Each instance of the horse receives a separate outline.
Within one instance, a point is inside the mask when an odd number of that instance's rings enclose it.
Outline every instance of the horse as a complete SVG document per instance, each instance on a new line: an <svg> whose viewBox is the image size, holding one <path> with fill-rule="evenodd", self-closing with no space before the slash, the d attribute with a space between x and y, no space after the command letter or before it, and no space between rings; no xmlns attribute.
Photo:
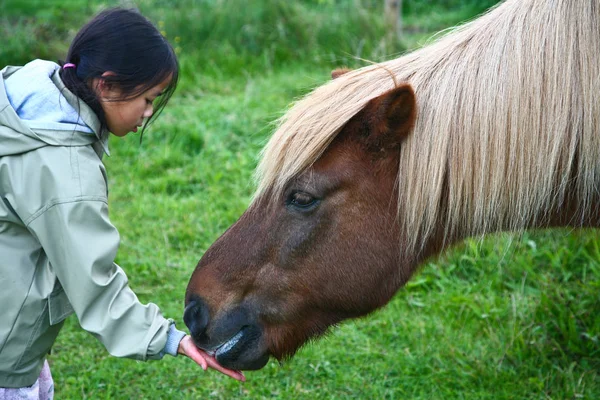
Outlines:
<svg viewBox="0 0 600 400"><path fill-rule="evenodd" d="M283 116L263 150L256 172L257 190L246 212L203 254L186 287L184 319L197 346L214 355L224 367L254 371L263 367L271 357L281 360L292 357L303 344L318 337L343 320L361 317L385 305L424 261L465 238L501 232L554 227L596 228L600 227L600 4L597 0L507 0L470 22L458 27L420 49L391 60L353 70L333 73L334 78L294 103Z"/></svg>

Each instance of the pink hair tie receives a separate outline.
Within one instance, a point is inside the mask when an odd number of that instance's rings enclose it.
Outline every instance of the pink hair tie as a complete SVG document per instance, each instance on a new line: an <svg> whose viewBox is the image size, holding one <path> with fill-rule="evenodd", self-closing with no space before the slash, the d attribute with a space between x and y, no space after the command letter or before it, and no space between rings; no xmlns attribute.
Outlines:
<svg viewBox="0 0 600 400"><path fill-rule="evenodd" d="M64 64L62 68L64 69L71 68L76 68L76 65L72 63L68 63Z"/></svg>

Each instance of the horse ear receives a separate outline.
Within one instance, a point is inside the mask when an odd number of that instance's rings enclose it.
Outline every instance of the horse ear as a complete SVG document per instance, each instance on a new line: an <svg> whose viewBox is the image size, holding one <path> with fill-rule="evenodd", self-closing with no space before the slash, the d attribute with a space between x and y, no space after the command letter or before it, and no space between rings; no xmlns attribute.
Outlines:
<svg viewBox="0 0 600 400"><path fill-rule="evenodd" d="M331 72L331 75L332 79L336 79L342 75L346 73L351 71L351 69L347 68L337 68Z"/></svg>
<svg viewBox="0 0 600 400"><path fill-rule="evenodd" d="M396 147L409 134L414 124L416 116L416 101L414 92L410 84L404 83L397 87L369 101L362 112L363 116L363 120L368 126L369 130L369 134L367 139L369 147L383 148L386 147Z"/></svg>

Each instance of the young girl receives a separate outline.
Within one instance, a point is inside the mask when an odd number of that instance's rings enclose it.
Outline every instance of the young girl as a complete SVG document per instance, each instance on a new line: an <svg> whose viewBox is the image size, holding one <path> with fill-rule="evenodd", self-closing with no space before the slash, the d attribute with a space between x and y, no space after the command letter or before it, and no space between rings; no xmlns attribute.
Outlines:
<svg viewBox="0 0 600 400"><path fill-rule="evenodd" d="M195 347L190 337L176 329L172 320L165 319L155 304L142 305L129 287L125 273L114 261L119 243L119 234L108 218L106 173L101 160L103 153L108 154L108 131L119 137L145 128L160 112L175 90L178 78L178 64L171 46L153 25L135 10L113 9L101 13L81 29L71 45L64 66L37 59L22 67L7 67L0 71L0 261L0 307L3 313L0 328L0 397L52 398L53 383L45 357L51 348L66 317L75 312L82 327L98 338L112 355L142 360L162 358L164 354L188 356L204 369L211 367L239 380L245 379L241 372L224 369L212 357Z"/></svg>

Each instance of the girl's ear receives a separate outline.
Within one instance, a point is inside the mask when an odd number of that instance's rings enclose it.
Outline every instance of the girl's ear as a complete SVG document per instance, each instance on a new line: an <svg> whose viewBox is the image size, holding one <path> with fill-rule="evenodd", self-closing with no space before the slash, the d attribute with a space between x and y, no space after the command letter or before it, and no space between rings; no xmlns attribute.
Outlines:
<svg viewBox="0 0 600 400"><path fill-rule="evenodd" d="M117 74L111 71L106 71L100 77L92 79L92 87L93 89L99 97L107 99L114 96L114 85L105 79L107 77L116 75Z"/></svg>

